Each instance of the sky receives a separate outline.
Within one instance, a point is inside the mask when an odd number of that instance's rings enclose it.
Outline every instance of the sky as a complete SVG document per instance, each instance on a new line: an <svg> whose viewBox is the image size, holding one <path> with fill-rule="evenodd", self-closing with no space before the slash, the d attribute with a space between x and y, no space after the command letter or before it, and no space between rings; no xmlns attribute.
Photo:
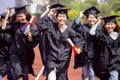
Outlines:
<svg viewBox="0 0 120 80"><path fill-rule="evenodd" d="M4 13L5 12L7 7L15 7L15 2L15 0L0 0L0 14ZM32 14L37 13L41 13L41 8L36 4L31 4L31 7L29 8L31 13L34 13ZM17 2L16 3L19 3L16 5L20 5L20 3L27 4L26 1L27 0L16 0Z"/></svg>
<svg viewBox="0 0 120 80"><path fill-rule="evenodd" d="M5 10L8 6L13 7L15 6L15 0L0 0L0 14L4 12L5 12Z"/></svg>

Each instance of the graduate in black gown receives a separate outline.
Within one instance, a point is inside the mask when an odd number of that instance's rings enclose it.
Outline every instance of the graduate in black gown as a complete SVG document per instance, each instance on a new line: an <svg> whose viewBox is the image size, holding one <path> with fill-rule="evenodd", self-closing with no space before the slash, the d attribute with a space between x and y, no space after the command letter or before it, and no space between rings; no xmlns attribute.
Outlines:
<svg viewBox="0 0 120 80"><path fill-rule="evenodd" d="M34 23L29 23L29 19L30 21L32 16L28 11L27 13L26 6L18 6L20 7L15 7L15 14L11 17L13 17L13 21L10 24L10 26L6 26L6 21L4 21L4 24L2 26L2 30L4 30L11 34L12 36L12 41L9 51L9 56L10 60L9 69L8 79L11 80L18 80L21 76L23 79L24 80L29 80L28 75L28 73L30 73L34 75L34 72L32 66L34 62L34 57L35 55L33 49L39 42L40 37L40 33L37 27ZM7 9L6 20L10 13L11 13L10 8ZM30 27L26 27L29 25L30 25Z"/></svg>
<svg viewBox="0 0 120 80"><path fill-rule="evenodd" d="M80 12L80 16L75 20L72 26L73 31L74 30L83 36L85 40L85 44L84 48L85 52L84 50L83 55L79 55L75 57L75 66L76 68L79 67L83 66L82 67L82 80L86 80L87 79L91 80L95 80L95 77L94 72L92 66L92 60L93 56L94 52L93 54L94 49L93 46L93 42L91 40L89 33L90 29L96 24L97 20L97 14L101 13L100 12L96 7L93 6L89 8L84 11L82 11ZM83 15L87 16L86 17L86 22L82 24L81 21ZM87 58L87 62L86 60ZM87 57L84 57L85 56ZM82 61L84 62L81 62Z"/></svg>
<svg viewBox="0 0 120 80"><path fill-rule="evenodd" d="M66 6L62 5L63 4L54 4L52 5L47 7L46 14L43 14L45 15L40 18L42 19L39 19L38 26L41 26L39 27L41 31L43 31L47 30L47 27L48 29L50 25L56 22L56 9L58 9Z"/></svg>
<svg viewBox="0 0 120 80"><path fill-rule="evenodd" d="M46 33L45 32L46 38L46 43L45 50L47 50L46 57L45 65L47 72L47 80L68 80L68 75L67 75L70 59L71 55L71 51L72 49L68 41L67 40L69 37L73 43L78 46L80 47L76 49L77 53L80 53L84 45L84 40L81 35L72 30L70 27L65 24L68 17L67 13L68 9L60 9L58 10L57 11L57 16L56 14L57 22L58 23L54 23L52 27L51 25L50 27Z"/></svg>
<svg viewBox="0 0 120 80"><path fill-rule="evenodd" d="M43 15L40 16L42 16L41 19L38 20L38 23L39 29L41 33L42 39L40 41L39 47L41 55L43 65L45 65L46 56L47 50L45 50L46 38L45 40L46 35L43 33L46 33L48 29L48 27L49 29L51 25L52 27L53 23L56 23L56 9L64 7L64 5L60 4L52 4L51 6L47 6L47 10L45 11Z"/></svg>
<svg viewBox="0 0 120 80"><path fill-rule="evenodd" d="M95 72L96 76L97 76L102 80L118 80L119 78L118 76L120 72L120 49L119 51L120 43L120 33L118 31L118 26L116 22L116 17L119 17L115 15L106 17L102 18L104 19L104 24L102 28L102 30L96 30L97 27L95 27L90 30L90 34L93 35L93 38L92 38L95 43L95 51L94 49L95 53L93 59L93 68ZM100 18L97 23L99 24L101 22Z"/></svg>
<svg viewBox="0 0 120 80"><path fill-rule="evenodd" d="M9 47L11 43L11 35L9 33L5 33L5 32L1 30L1 26L3 21L4 21L5 17L5 13L1 13L3 14L0 14L0 18L1 16L0 21L0 25L1 23L0 28L0 74L2 77L1 76L0 80L3 80L1 78L5 76L7 72L7 64L9 61L9 57L8 53ZM8 23L7 25L9 25L9 20Z"/></svg>

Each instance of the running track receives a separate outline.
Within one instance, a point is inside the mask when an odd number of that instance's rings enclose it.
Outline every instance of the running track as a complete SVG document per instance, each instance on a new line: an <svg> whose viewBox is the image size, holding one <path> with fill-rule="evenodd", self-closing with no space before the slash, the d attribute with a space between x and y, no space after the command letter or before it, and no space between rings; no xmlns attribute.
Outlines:
<svg viewBox="0 0 120 80"><path fill-rule="evenodd" d="M72 55L69 67L68 72L68 74L69 80L81 80L81 68L75 70L73 69L74 61L74 55ZM37 74L38 74L43 65L42 65L41 61L40 54L38 47L38 46L34 48L35 54L35 59L33 67L36 75ZM31 75L29 75L29 80L35 80L35 78ZM44 76L40 76L39 80L45 80L45 77ZM3 79L3 80L7 80L5 76ZM20 80L22 80L21 78ZM98 78L97 80L99 80Z"/></svg>

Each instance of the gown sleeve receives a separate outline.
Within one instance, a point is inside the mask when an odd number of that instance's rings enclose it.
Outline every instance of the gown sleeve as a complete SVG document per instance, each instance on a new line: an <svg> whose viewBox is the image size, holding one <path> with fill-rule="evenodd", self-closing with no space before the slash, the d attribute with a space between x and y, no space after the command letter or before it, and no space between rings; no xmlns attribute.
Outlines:
<svg viewBox="0 0 120 80"><path fill-rule="evenodd" d="M32 37L32 42L29 41L27 36L25 36L25 37L27 41L25 42L27 42L29 47L32 48L34 48L39 42L41 38L40 31L39 31L37 26L36 25L32 25L30 28L30 30Z"/></svg>
<svg viewBox="0 0 120 80"><path fill-rule="evenodd" d="M38 23L38 27L41 32L46 32L47 31L49 27L52 23L48 16L47 15L45 16L44 17L39 19Z"/></svg>
<svg viewBox="0 0 120 80"><path fill-rule="evenodd" d="M72 29L76 31L77 29L78 31L78 28L81 24L80 20L81 22L81 17L78 17L73 23L71 27Z"/></svg>
<svg viewBox="0 0 120 80"><path fill-rule="evenodd" d="M73 30L71 28L70 34L70 38L76 46L78 46L83 49L84 44L84 42L85 44L84 39L81 34L77 33Z"/></svg>
<svg viewBox="0 0 120 80"><path fill-rule="evenodd" d="M0 30L4 33L6 33L13 34L14 32L12 27L14 24L13 23L9 23L6 25L6 29L4 30Z"/></svg>
<svg viewBox="0 0 120 80"><path fill-rule="evenodd" d="M83 49L84 52L83 46L84 47L85 42L83 36L82 38L81 34L74 32L76 31L71 30L70 35L71 40L72 38L73 43ZM82 53L78 54L77 53L74 57L74 69L78 69L77 68L85 66L85 65L87 61L86 57L85 56L83 51Z"/></svg>

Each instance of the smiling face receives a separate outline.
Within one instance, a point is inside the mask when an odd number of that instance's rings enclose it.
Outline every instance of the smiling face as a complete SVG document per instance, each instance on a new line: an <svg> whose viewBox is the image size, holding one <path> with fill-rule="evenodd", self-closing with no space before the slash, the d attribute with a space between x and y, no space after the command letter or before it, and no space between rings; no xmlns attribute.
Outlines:
<svg viewBox="0 0 120 80"><path fill-rule="evenodd" d="M57 16L57 21L60 25L64 25L66 23L67 19L67 18L66 14L61 14L60 12Z"/></svg>
<svg viewBox="0 0 120 80"><path fill-rule="evenodd" d="M112 33L116 27L116 24L113 22L107 22L105 25L105 29L106 29L108 33Z"/></svg>
<svg viewBox="0 0 120 80"><path fill-rule="evenodd" d="M87 22L92 26L94 26L96 23L97 19L94 15L90 14L89 15L87 18Z"/></svg>
<svg viewBox="0 0 120 80"><path fill-rule="evenodd" d="M27 16L23 13L18 14L16 16L16 20L21 23L26 23L27 22L26 17Z"/></svg>

